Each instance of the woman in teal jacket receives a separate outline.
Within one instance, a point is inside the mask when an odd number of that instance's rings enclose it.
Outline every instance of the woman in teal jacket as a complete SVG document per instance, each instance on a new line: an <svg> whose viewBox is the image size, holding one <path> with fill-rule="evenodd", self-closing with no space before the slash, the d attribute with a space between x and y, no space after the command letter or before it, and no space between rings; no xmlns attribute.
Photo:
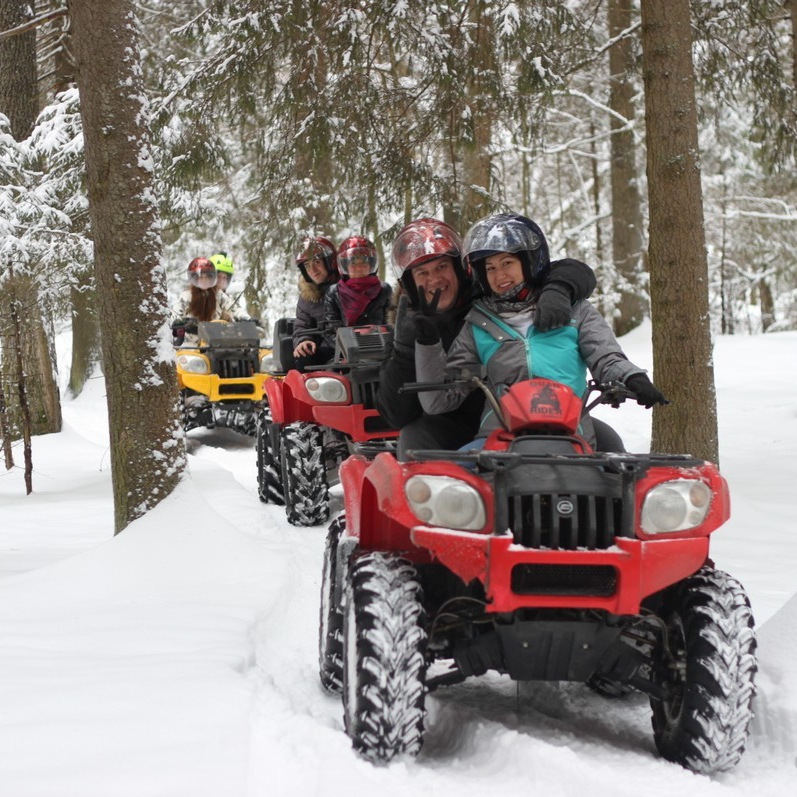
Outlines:
<svg viewBox="0 0 797 797"><path fill-rule="evenodd" d="M627 359L608 324L586 300L571 304L571 324L545 332L539 331L534 324L537 299L550 267L548 248L543 232L534 221L517 214L497 214L485 218L473 225L466 235L463 247L465 260L483 287L485 297L474 304L459 335L446 356L439 341L434 315L417 313L416 371L420 382L437 380L443 369L469 369L473 372L485 366L488 381L499 390L529 378L541 377L567 384L579 396L586 392L587 368L598 382L621 381L635 394L639 403L648 407L667 401L643 371ZM432 414L448 412L459 406L470 390L453 387L449 390L421 393L419 398L425 412ZM483 416L477 439L488 436L499 424L488 405ZM582 422L582 433L592 445L596 443L592 420L587 415Z"/></svg>

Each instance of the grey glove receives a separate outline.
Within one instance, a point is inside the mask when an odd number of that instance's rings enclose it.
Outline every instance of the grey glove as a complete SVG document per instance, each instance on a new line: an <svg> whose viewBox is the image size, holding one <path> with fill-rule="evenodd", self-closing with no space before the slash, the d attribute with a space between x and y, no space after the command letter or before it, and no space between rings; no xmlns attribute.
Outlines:
<svg viewBox="0 0 797 797"><path fill-rule="evenodd" d="M541 333L567 325L571 319L571 291L565 283L557 282L548 282L538 297L535 320L535 325Z"/></svg>

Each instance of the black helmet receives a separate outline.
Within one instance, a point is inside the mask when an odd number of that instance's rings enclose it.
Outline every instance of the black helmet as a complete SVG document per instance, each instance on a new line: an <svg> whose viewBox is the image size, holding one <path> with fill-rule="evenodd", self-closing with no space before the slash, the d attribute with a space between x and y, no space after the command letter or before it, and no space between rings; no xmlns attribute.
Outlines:
<svg viewBox="0 0 797 797"><path fill-rule="evenodd" d="M532 288L544 283L550 269L550 258L547 242L541 229L535 222L528 218L515 213L501 213L486 217L473 224L466 234L463 245L463 251L465 262L473 271L486 294L491 293L486 277L485 262L486 258L497 253L506 252L517 255L522 262L524 281Z"/></svg>

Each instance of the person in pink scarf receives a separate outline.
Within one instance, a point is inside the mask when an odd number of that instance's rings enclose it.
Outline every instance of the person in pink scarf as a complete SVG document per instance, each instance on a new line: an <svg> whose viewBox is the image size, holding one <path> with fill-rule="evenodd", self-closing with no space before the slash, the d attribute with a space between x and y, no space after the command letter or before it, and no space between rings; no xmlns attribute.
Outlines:
<svg viewBox="0 0 797 797"><path fill-rule="evenodd" d="M392 292L390 285L380 281L377 275L377 255L375 245L363 236L351 236L341 243L338 252L338 263L341 279L329 289L325 298L324 313L324 323L327 329L330 342L334 347L334 330L341 326L360 326L385 323Z"/></svg>

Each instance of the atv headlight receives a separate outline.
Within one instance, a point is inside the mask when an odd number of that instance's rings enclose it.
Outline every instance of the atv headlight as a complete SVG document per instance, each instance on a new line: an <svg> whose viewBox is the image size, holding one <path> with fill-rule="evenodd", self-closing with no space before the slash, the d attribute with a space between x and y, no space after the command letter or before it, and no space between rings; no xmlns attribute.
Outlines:
<svg viewBox="0 0 797 797"><path fill-rule="evenodd" d="M190 354L180 354L177 358L178 365L187 373L200 374L206 374L210 373L210 362L200 355Z"/></svg>
<svg viewBox="0 0 797 797"><path fill-rule="evenodd" d="M274 361L272 353L268 353L263 355L260 359L259 372L262 373L271 373L274 369Z"/></svg>
<svg viewBox="0 0 797 797"><path fill-rule="evenodd" d="M320 402L333 403L339 403L348 401L348 392L344 383L341 381L332 377L309 378L305 383L308 392L313 399Z"/></svg>
<svg viewBox="0 0 797 797"><path fill-rule="evenodd" d="M475 488L463 481L448 476L419 475L409 478L405 484L405 494L412 510L419 519L431 525L464 530L482 530L486 521L486 513L481 495Z"/></svg>
<svg viewBox="0 0 797 797"><path fill-rule="evenodd" d="M704 521L711 503L712 491L704 482L692 479L681 479L664 482L654 487L646 494L642 507L641 520L642 529L649 534L653 534L677 531L693 528L700 525Z"/></svg>

